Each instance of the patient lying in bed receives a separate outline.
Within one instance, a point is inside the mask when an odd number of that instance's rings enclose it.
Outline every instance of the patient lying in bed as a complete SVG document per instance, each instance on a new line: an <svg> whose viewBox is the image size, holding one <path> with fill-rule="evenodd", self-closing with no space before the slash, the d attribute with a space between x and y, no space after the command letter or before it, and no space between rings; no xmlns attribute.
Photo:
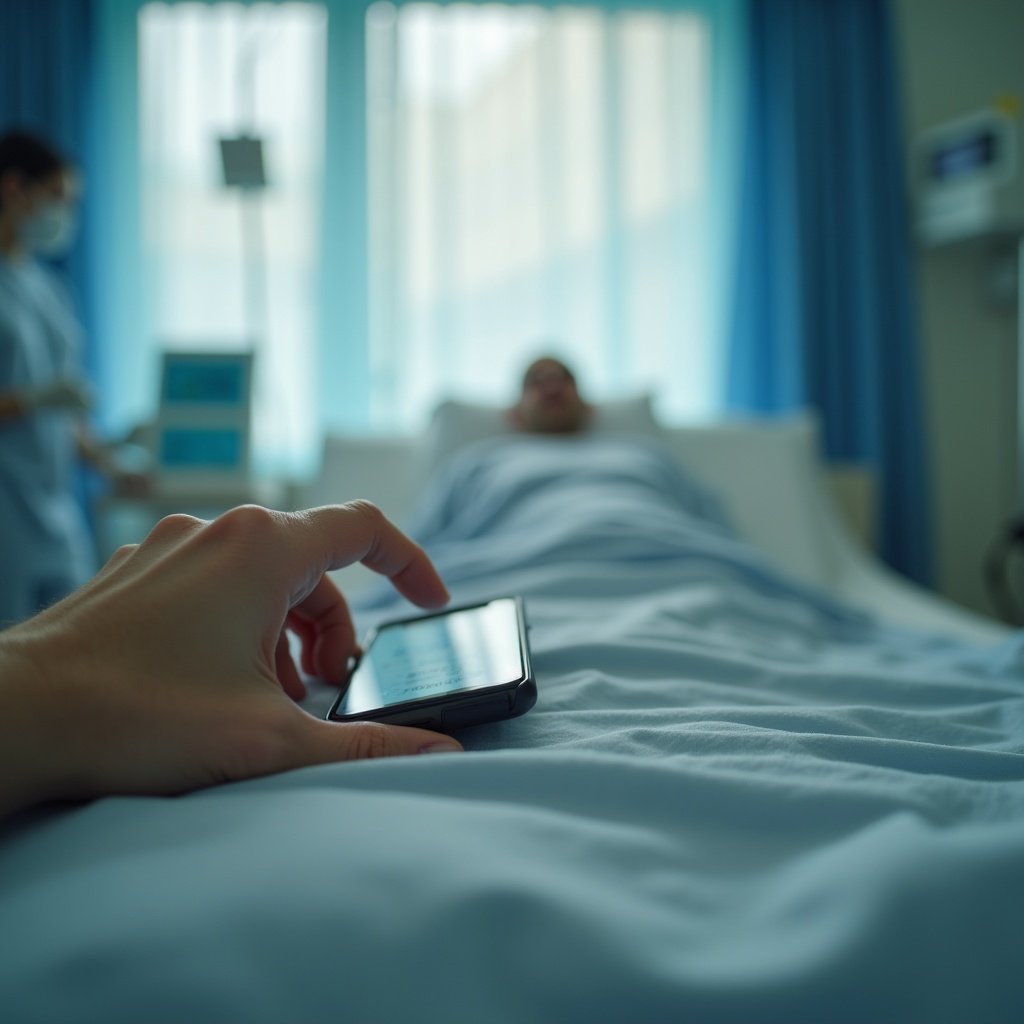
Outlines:
<svg viewBox="0 0 1024 1024"><path fill-rule="evenodd" d="M498 577L507 589L582 598L608 592L627 600L670 588L710 589L747 609L762 601L765 618L755 632L762 636L772 615L800 616L844 635L872 627L870 617L784 575L735 534L719 501L655 440L645 437L591 435L584 432L563 436L517 434L489 439L468 447L445 466L422 496L407 530L425 547L457 600L481 599L492 593ZM364 609L393 603L396 596L384 588L363 602Z"/></svg>

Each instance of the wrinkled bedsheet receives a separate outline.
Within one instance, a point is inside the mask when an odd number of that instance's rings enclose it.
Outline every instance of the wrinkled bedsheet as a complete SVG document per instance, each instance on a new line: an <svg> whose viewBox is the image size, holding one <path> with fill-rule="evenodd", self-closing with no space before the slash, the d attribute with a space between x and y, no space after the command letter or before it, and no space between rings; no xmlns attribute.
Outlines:
<svg viewBox="0 0 1024 1024"><path fill-rule="evenodd" d="M325 766L170 799L107 799L87 806L45 810L9 828L0 843L0 1005L7 1020L487 1021L680 1020L865 1021L1024 1020L1021 925L1024 914L1024 654L1019 637L988 649L890 627L783 577L734 536L714 500L647 440L514 438L476 445L443 471L411 528L431 552L459 602L514 592L525 595L540 696L536 708L521 719L463 731L467 754ZM362 624L409 610L382 588L359 610ZM310 706L324 711L331 695L320 688Z"/></svg>

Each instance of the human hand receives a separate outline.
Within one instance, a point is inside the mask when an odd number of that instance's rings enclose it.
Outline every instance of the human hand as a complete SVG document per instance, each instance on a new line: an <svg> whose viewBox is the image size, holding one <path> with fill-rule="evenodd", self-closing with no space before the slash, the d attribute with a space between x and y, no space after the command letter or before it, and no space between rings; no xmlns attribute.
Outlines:
<svg viewBox="0 0 1024 1024"><path fill-rule="evenodd" d="M62 408L77 412L88 412L94 404L92 391L85 382L72 378L61 378L50 383L23 393L21 399L24 406L29 409L44 407L53 407Z"/></svg>
<svg viewBox="0 0 1024 1024"><path fill-rule="evenodd" d="M111 474L111 484L114 495L120 498L141 498L149 496L153 489L153 480L148 474L132 470L114 469Z"/></svg>
<svg viewBox="0 0 1024 1024"><path fill-rule="evenodd" d="M326 572L357 561L388 577L400 593L425 608L443 605L449 596L425 554L370 504L358 502L295 513L273 512L253 506L239 507L210 522L179 515L162 520L141 545L121 548L91 582L42 614L0 635L0 696L16 678L23 711L1 759L7 775L23 766L28 776L6 802L21 806L44 799L89 797L117 793L178 793L213 784L318 763L461 748L452 738L419 729L367 723L340 724L315 719L292 701L305 693L287 643L286 627L300 636L304 670L340 684L358 645L346 603Z"/></svg>

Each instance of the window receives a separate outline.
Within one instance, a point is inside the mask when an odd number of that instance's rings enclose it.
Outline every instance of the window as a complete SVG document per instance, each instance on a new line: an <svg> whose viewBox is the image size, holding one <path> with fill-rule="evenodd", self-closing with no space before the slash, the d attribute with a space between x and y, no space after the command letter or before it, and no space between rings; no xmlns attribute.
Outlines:
<svg viewBox="0 0 1024 1024"><path fill-rule="evenodd" d="M367 13L367 105L370 221L371 414L377 426L415 426L441 394L455 392L487 400L507 400L527 357L548 349L565 354L593 394L649 387L656 392L662 413L671 418L695 417L715 409L717 394L717 281L711 241L717 179L711 168L711 41L708 20L694 12L605 11L599 8L375 3Z"/></svg>

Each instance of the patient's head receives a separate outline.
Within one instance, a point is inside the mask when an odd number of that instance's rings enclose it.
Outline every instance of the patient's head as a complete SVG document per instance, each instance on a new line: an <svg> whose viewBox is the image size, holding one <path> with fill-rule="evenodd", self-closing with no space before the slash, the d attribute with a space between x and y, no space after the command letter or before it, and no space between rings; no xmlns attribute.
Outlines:
<svg viewBox="0 0 1024 1024"><path fill-rule="evenodd" d="M574 375L568 367L556 358L546 356L534 360L524 373L519 400L510 411L510 418L517 429L534 433L566 434L583 430L587 425L592 409L579 395Z"/></svg>

